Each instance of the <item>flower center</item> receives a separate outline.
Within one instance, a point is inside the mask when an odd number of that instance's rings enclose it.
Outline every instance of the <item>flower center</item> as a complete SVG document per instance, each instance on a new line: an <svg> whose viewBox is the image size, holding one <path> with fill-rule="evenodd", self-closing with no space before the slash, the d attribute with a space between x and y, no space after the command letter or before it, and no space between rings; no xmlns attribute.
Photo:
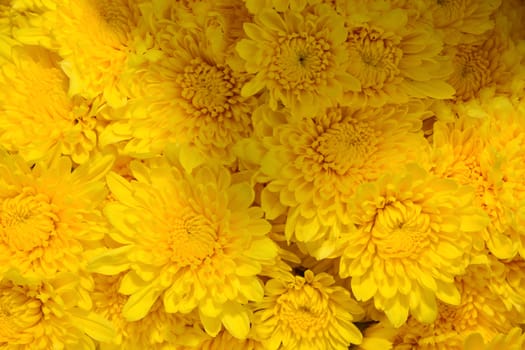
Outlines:
<svg viewBox="0 0 525 350"><path fill-rule="evenodd" d="M230 68L222 65L210 65L200 58L194 58L189 65L185 69L183 75L179 78L177 82L182 89L182 97L187 101L186 110L187 113L196 117L211 117L220 121L224 118L231 118L231 107L238 102L238 97L240 92L239 85Z"/></svg>
<svg viewBox="0 0 525 350"><path fill-rule="evenodd" d="M176 218L172 221L168 244L171 248L172 252L171 260L176 264L183 266L190 266L194 267L198 265L207 258L213 256L217 247L217 230L211 222L205 217L201 215L193 213L186 213L181 216Z"/></svg>
<svg viewBox="0 0 525 350"><path fill-rule="evenodd" d="M293 333L303 338L311 338L315 336L316 332L325 328L330 316L326 299L320 294L318 290L309 285L305 285L300 288L293 289L282 295L277 299L277 304L280 309L279 316L282 321L291 329Z"/></svg>
<svg viewBox="0 0 525 350"><path fill-rule="evenodd" d="M322 165L325 170L331 170L340 175L344 175L350 169L356 165L362 163L374 149L374 145L375 135L368 122L355 120L349 120L340 122L333 125L316 139L311 146L319 155L318 160Z"/></svg>
<svg viewBox="0 0 525 350"><path fill-rule="evenodd" d="M0 212L0 240L14 251L30 251L38 247L46 247L49 243L50 238L54 235L55 226L58 219L50 203L48 197L42 194L36 194L32 188L25 188L18 196L4 200Z"/></svg>
<svg viewBox="0 0 525 350"><path fill-rule="evenodd" d="M34 340L32 335L26 331L37 324L40 320L42 316L41 303L38 299L29 298L21 287L14 286L10 283L4 283L0 288L0 344L10 343L15 344L29 344Z"/></svg>
<svg viewBox="0 0 525 350"><path fill-rule="evenodd" d="M428 233L430 229L430 219L428 215L421 212L421 207L412 203L404 203L396 201L387 205L383 209L378 211L372 232L372 236L375 244L378 250L378 254L384 258L418 258L419 254L423 248L429 245Z"/></svg>
<svg viewBox="0 0 525 350"><path fill-rule="evenodd" d="M289 90L297 95L302 91L307 90L309 91L317 89L319 82L325 80L327 76L326 71L331 59L331 45L326 40L313 37L305 33L295 33L278 38L278 45L273 56L269 76L278 85L285 90Z"/></svg>
<svg viewBox="0 0 525 350"><path fill-rule="evenodd" d="M454 86L457 98L464 100L474 98L481 89L492 83L494 71L497 69L497 59L492 57L494 53L490 50L487 50L482 47L475 45L458 45L453 61L454 65L454 70L449 80L450 84Z"/></svg>
<svg viewBox="0 0 525 350"><path fill-rule="evenodd" d="M385 83L391 82L400 72L398 66L402 56L402 50L398 47L393 39L384 38L382 34L379 30L360 27L350 31L347 41L349 52L349 72L359 79L363 88L381 89Z"/></svg>

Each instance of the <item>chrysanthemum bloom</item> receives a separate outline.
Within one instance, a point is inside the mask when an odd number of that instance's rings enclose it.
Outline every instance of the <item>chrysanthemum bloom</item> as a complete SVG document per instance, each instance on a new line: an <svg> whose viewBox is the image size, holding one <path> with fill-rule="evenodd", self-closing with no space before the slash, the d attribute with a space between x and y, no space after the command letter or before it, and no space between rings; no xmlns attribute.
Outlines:
<svg viewBox="0 0 525 350"><path fill-rule="evenodd" d="M23 350L40 350L53 349L76 350L95 350L95 345L91 337L97 340L110 342L114 336L114 332L109 321L90 311L78 307L79 296L74 289L78 288L77 277L72 274L63 273L55 279L50 279L41 283L22 282L18 277L13 280L4 279L0 280L0 347L4 349Z"/></svg>
<svg viewBox="0 0 525 350"><path fill-rule="evenodd" d="M27 161L42 160L55 146L61 154L70 155L76 163L84 163L94 153L97 145L97 135L104 122L99 117L103 114L104 107L100 99L88 100L78 96L72 97L68 95L69 79L59 67L60 58L55 54L45 49L32 46L17 46L12 48L7 56L0 54L0 141L1 145L11 151L20 153Z"/></svg>
<svg viewBox="0 0 525 350"><path fill-rule="evenodd" d="M352 299L348 290L335 285L333 277L325 273L314 275L313 271L307 270L303 277L290 274L287 278L270 280L266 283L264 300L255 305L254 320L254 331L268 350L315 349L323 350L334 349L347 350L350 344L359 344L362 339L362 335L357 327L352 323L355 314L363 313L357 302Z"/></svg>
<svg viewBox="0 0 525 350"><path fill-rule="evenodd" d="M476 264L469 267L466 275L456 278L456 284L461 295L461 303L455 306L442 303L438 304L438 316L432 324L423 324L411 317L402 327L395 329L385 323L374 326L370 333L371 336L384 335L386 339L392 342L393 349L413 349L430 350L439 349L462 350L465 339L471 334L475 333L480 334L485 341L489 341L499 334L509 332L513 327L523 322L523 316L519 317L514 313L507 312L503 300L488 288L494 281L491 276L491 269L489 264Z"/></svg>
<svg viewBox="0 0 525 350"><path fill-rule="evenodd" d="M491 89L498 94L509 94L512 90L512 86L515 79L523 79L524 73L521 64L523 54L510 39L507 34L499 30L493 30L474 41L447 47L444 52L446 56L450 57L453 63L453 71L447 81L456 89L455 100L464 101L479 97L482 91L486 89Z"/></svg>
<svg viewBox="0 0 525 350"><path fill-rule="evenodd" d="M103 144L115 143L121 141L125 141L124 152L139 157L150 157L161 152L167 142L175 142L187 148L185 158L193 161L211 159L227 165L236 160L231 151L233 145L240 137L248 137L252 130L250 116L257 102L254 97L244 97L240 95L241 88L247 78L246 73L232 70L227 63L231 51L228 47L232 39L210 25L220 20L225 21L230 18L222 18L220 12L214 12L211 22L201 19L202 28L198 23L196 15L187 14L177 21L166 15L157 19L153 13L154 22L153 26L145 35L154 37L157 47L133 57L133 61L126 73L125 80L130 87L132 96L128 112L124 115L116 118L101 136Z"/></svg>
<svg viewBox="0 0 525 350"><path fill-rule="evenodd" d="M377 179L383 172L396 169L408 162L415 161L425 164L428 146L421 131L421 115L417 105L387 106L376 109L356 109L345 107L330 108L307 119L296 120L285 111L273 111L266 106L256 110L253 117L256 137L263 141L258 145L244 147L249 152L243 156L260 168L260 181L268 183L262 192L262 206L268 218L272 219L286 212L289 206L285 232L287 239L307 243L309 253L319 258L324 258L332 254L337 245L337 236L350 229L351 220L347 214L347 206L356 186L361 183ZM249 140L249 144L259 141ZM251 152L252 148L259 151Z"/></svg>
<svg viewBox="0 0 525 350"><path fill-rule="evenodd" d="M80 273L86 262L86 253L99 244L107 228L106 221L102 215L100 207L106 196L105 184L102 179L113 163L111 157L101 157L73 170L71 161L65 157L56 157L48 163L41 162L31 166L17 156L12 156L2 152L0 156L0 237L0 275L11 269L18 270L21 275L47 279L62 271Z"/></svg>
<svg viewBox="0 0 525 350"><path fill-rule="evenodd" d="M488 249L499 258L506 259L514 256L522 246L521 241L525 239L520 228L515 222L521 201L525 198L525 188L522 183L525 172L523 148L525 145L525 109L515 107L507 98L490 99L481 104L471 102L462 105L455 109L461 117L453 123L436 123L434 127L433 144L433 167L432 172L442 177L454 179L462 184L475 186L476 192L476 205L484 210L489 216L491 220L487 230L482 233Z"/></svg>
<svg viewBox="0 0 525 350"><path fill-rule="evenodd" d="M122 313L123 307L129 297L118 292L124 273L114 276L94 275L95 287L91 295L93 302L93 311L111 321L115 328L116 335L112 342L101 342L99 346L101 350L115 350L119 349L134 350L142 350L147 349L158 350L186 348L197 348L208 337L200 325L197 313L184 314L176 313L166 313L160 299L155 302L147 316L139 321L130 322L125 320Z"/></svg>
<svg viewBox="0 0 525 350"><path fill-rule="evenodd" d="M52 0L50 4L50 10L42 16L46 19L42 25L49 28L53 40L52 45L63 59L61 66L70 80L69 91L70 95L80 95L86 98L91 99L101 94L108 103L113 106L121 106L125 101L125 96L118 86L120 76L127 63L128 54L134 47L134 30L139 24L140 13L138 6L139 0ZM26 40L21 36L22 41Z"/></svg>
<svg viewBox="0 0 525 350"><path fill-rule="evenodd" d="M505 334L499 334L495 336L492 340L485 342L480 334L473 334L468 337L465 342L463 350L522 350L525 346L525 335L520 327L516 327Z"/></svg>
<svg viewBox="0 0 525 350"><path fill-rule="evenodd" d="M281 14L273 9L265 9L255 15L253 23L245 23L244 28L248 38L240 41L237 46L238 53L245 60L244 69L254 77L242 87L242 96L251 96L263 91L268 93L268 104L275 111L280 103L291 109L293 114L300 116L313 113L326 107L333 106L340 102L345 91L360 91L359 81L347 72L348 56L343 44L347 36L343 18L327 5L320 4L313 6L308 6L301 10L290 9Z"/></svg>
<svg viewBox="0 0 525 350"><path fill-rule="evenodd" d="M406 172L383 176L378 181L360 185L348 205L348 214L357 225L356 230L347 234L345 248L340 264L340 277L352 276L352 290L357 299L365 301L373 298L376 307L384 312L395 327L402 325L410 314L421 322L429 323L435 320L438 311L436 298L450 304L459 305L460 295L453 281L454 276L463 274L470 261L469 255L473 245L473 237L485 229L488 219L481 209L474 207L474 192L470 187L458 185L455 181L442 179L432 176L416 165L407 166Z"/></svg>
<svg viewBox="0 0 525 350"><path fill-rule="evenodd" d="M361 90L348 92L345 96L344 104L378 106L388 103L406 103L411 97L424 98L446 99L453 97L454 89L446 81L452 70L450 59L442 55L443 42L437 33L429 26L415 17L413 11L396 7L385 2L368 2L362 13L356 13L353 9L353 1L347 1L346 20L349 33L344 45L349 55L347 69L350 74L358 78L362 88Z"/></svg>
<svg viewBox="0 0 525 350"><path fill-rule="evenodd" d="M250 320L246 302L260 300L263 296L263 286L257 274L261 271L262 265L274 264L278 248L267 235L271 225L262 218L262 209L251 206L254 196L252 187L247 182L236 182L226 169L213 166L198 167L190 174L184 171L178 161L178 155L166 150L169 160L165 159L145 164L138 162L130 164L135 181L129 181L112 172L108 177L108 185L116 201L108 203L104 212L116 230L109 235L123 246L96 257L90 266L93 271L111 275L131 268L121 282L120 292L130 296L122 310L125 320L134 321L145 318L159 297L163 298L164 308L169 313L187 313L198 310L201 321L208 333L213 336L219 332L222 324L236 338L244 338L248 335Z"/></svg>
<svg viewBox="0 0 525 350"><path fill-rule="evenodd" d="M467 42L476 39L477 36L486 32L494 27L494 21L491 16L498 8L502 2L501 0L488 0L484 1L470 0L442 0L438 1L430 0L423 1L424 8L423 10L431 13L432 21L432 26L443 33L444 37L444 42L448 44L456 44L460 42Z"/></svg>
<svg viewBox="0 0 525 350"><path fill-rule="evenodd" d="M498 155L502 164L500 174L502 191L501 200L506 213L511 223L510 228L504 233L513 243L518 242L519 254L525 259L525 235L520 214L522 210L522 205L525 201L525 185L524 181L525 173L525 102L515 106L506 96L485 101L481 114L485 112L488 117L482 129L482 135L487 144L487 148ZM501 258L508 258L513 256L497 256Z"/></svg>

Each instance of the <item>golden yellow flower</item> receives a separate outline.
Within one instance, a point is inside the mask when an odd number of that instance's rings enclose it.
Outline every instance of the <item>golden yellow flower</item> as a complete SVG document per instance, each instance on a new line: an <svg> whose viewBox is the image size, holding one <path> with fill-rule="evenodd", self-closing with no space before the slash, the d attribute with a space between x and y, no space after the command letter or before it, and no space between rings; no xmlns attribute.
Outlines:
<svg viewBox="0 0 525 350"><path fill-rule="evenodd" d="M431 13L433 27L444 33L444 43L451 44L475 40L477 36L486 32L494 27L494 21L491 16L498 8L502 2L501 0L487 0L483 1L471 0L424 0L425 7L422 11L427 11Z"/></svg>
<svg viewBox="0 0 525 350"><path fill-rule="evenodd" d="M348 206L349 214L357 228L345 235L345 249L340 262L340 277L351 277L352 291L358 300L366 301L373 298L376 307L384 312L394 326L399 328L410 314L423 323L434 322L438 311L436 299L455 305L459 304L460 296L453 282L454 277L463 274L469 263L474 236L483 231L488 223L487 215L473 205L474 193L470 187L460 186L454 181L441 179L427 173L416 165L407 166L406 173L386 174L377 181L360 185Z"/></svg>
<svg viewBox="0 0 525 350"><path fill-rule="evenodd" d="M523 67L520 66L522 59L522 54L516 46L510 39L507 34L499 30L492 30L478 39L468 43L463 43L453 46L448 46L444 52L453 61L453 71L447 81L456 89L455 99L460 101L464 101L479 97L482 92L487 89L491 89L498 94L509 94L517 78L523 79Z"/></svg>
<svg viewBox="0 0 525 350"><path fill-rule="evenodd" d="M157 18L153 28L144 35L154 37L157 47L139 53L132 57L133 62L125 75L126 84L130 86L131 97L129 108L123 116L117 115L101 136L102 143L107 144L125 141L124 152L133 156L148 157L160 153L168 142L175 142L187 147L186 159L213 159L228 165L236 160L231 151L233 145L240 137L248 137L252 130L250 116L256 104L256 99L252 97L244 97L240 95L241 88L247 78L245 73L232 70L227 62L231 52L232 37L221 33L226 29L228 35L235 36L235 29L225 28L216 28L217 21L227 21L232 14L228 9L221 12L216 9L212 17L202 21L201 25L194 23L196 16L189 14L177 21L169 16ZM188 28L191 22L198 28Z"/></svg>
<svg viewBox="0 0 525 350"><path fill-rule="evenodd" d="M63 60L60 64L70 81L69 95L80 95L88 99L92 99L101 94L108 103L113 106L120 106L125 103L126 96L119 87L119 78L127 63L128 56L135 46L135 38L140 42L141 38L134 37L134 31L139 25L139 0L53 0L50 5L51 9L44 17L49 20L42 25L49 26L54 46Z"/></svg>
<svg viewBox="0 0 525 350"><path fill-rule="evenodd" d="M50 278L60 271L70 271L79 274L86 262L86 253L99 244L107 228L106 222L101 213L101 207L106 195L105 184L101 179L112 165L112 157L100 157L85 165L80 166L73 170L71 161L65 157L56 157L49 163L38 163L30 167L19 156L11 156L2 151L0 158L1 187L0 192L0 276L10 270L17 270L21 275L45 279Z"/></svg>
<svg viewBox="0 0 525 350"><path fill-rule="evenodd" d="M396 169L408 162L415 161L426 164L428 145L421 131L421 117L419 106L405 105L363 110L346 107L330 108L308 119L296 120L285 111L273 111L268 107L262 107L255 112L253 117L256 137L261 140L261 144L251 147L261 151L247 153L243 157L260 167L260 181L268 183L261 193L262 205L268 218L272 219L286 212L289 206L285 232L287 240L291 239L308 244L307 251L318 258L324 258L332 254L337 247L337 237L349 229L350 219L347 213L350 197L358 184L377 179L383 172Z"/></svg>
<svg viewBox="0 0 525 350"><path fill-rule="evenodd" d="M525 346L525 335L520 327L515 327L507 333L503 334L499 334L489 341L485 342L480 334L473 334L468 337L465 342L463 350L522 350Z"/></svg>
<svg viewBox="0 0 525 350"><path fill-rule="evenodd" d="M269 280L265 285L265 299L255 305L253 326L255 335L260 338L267 350L283 349L317 349L321 350L336 349L347 350L350 344L360 344L362 337L360 331L352 322L355 314L359 314L363 311L351 297L347 289L334 285L334 278L324 272L316 275L308 269L303 277L290 274L286 278Z"/></svg>
<svg viewBox="0 0 525 350"><path fill-rule="evenodd" d="M456 111L461 117L451 124L438 122L434 125L433 146L433 168L432 172L442 177L454 179L462 184L475 186L476 192L476 205L485 210L491 219L488 229L483 232L483 237L490 251L500 259L512 258L520 250L525 257L521 242L525 240L516 221L521 201L525 200L525 188L521 182L525 173L523 146L525 148L525 106L515 107L508 98L501 97L488 99L482 103L467 103L457 107Z"/></svg>
<svg viewBox="0 0 525 350"><path fill-rule="evenodd" d="M114 335L114 331L107 320L92 312L78 307L79 297L75 290L78 286L77 275L63 273L42 283L34 283L22 280L14 275L14 280L8 279L0 279L0 348L14 350L35 350L54 349L77 350L95 350L95 345L93 339L101 341L111 341Z"/></svg>
<svg viewBox="0 0 525 350"><path fill-rule="evenodd" d="M487 286L491 286L494 281L491 276L491 266L485 263L472 265L468 268L466 275L456 278L456 283L461 295L460 305L454 306L442 303L438 304L438 316L432 324L423 324L411 317L402 327L395 329L386 323L375 326L370 335L377 335L381 334L392 343L392 349L416 349L428 350L439 349L462 350L465 340L472 334L477 334L486 341L490 341L500 333L508 332L523 320L517 320L505 307L503 300L497 295L493 294Z"/></svg>
<svg viewBox="0 0 525 350"><path fill-rule="evenodd" d="M277 253L277 246L267 235L271 227L262 217L262 209L252 206L254 195L252 187L245 181L236 182L226 169L210 165L198 167L190 174L185 172L178 162L178 155L169 148L166 158L151 161L147 166L139 161L131 163L132 174L136 180L129 181L112 172L108 177L108 185L116 201L106 204L105 214L116 230L109 235L123 246L108 251L95 258L89 267L94 271L110 275L131 269L121 281L120 292L130 296L123 308L124 318L130 322L145 318L159 297L163 300L165 310L169 313L198 311L202 323L207 332L214 337L223 326L236 338L245 338L249 333L250 316L246 304L263 298L263 285L257 274L261 272L262 266L274 264Z"/></svg>
<svg viewBox="0 0 525 350"><path fill-rule="evenodd" d="M165 312L160 299L155 302L147 316L141 320L130 322L125 320L122 313L123 308L129 297L118 292L124 273L114 276L107 276L94 274L95 288L91 295L93 302L93 311L112 322L116 330L116 337L110 342L103 342L99 344L100 350L115 350L119 349L134 350L150 349L154 350L177 349L185 347L192 348L200 347L202 342L208 338L201 326L197 313L183 314Z"/></svg>
<svg viewBox="0 0 525 350"><path fill-rule="evenodd" d="M356 78L346 72L347 59L348 57L343 44L347 36L343 18L327 5L319 4L291 10L281 13L269 8L255 14L253 23L245 23L244 28L248 38L239 41L236 49L245 62L244 69L254 77L242 87L242 96L251 96L261 92L268 93L268 104L275 111L280 103L291 109L294 115L301 116L314 114L325 107L334 106L342 100L345 91L357 91L361 88Z"/></svg>
<svg viewBox="0 0 525 350"><path fill-rule="evenodd" d="M98 129L104 125L100 117L103 113L104 107L100 99L88 100L78 96L72 97L68 95L69 79L59 67L60 58L55 54L45 49L34 46L14 46L9 57L0 60L0 144L11 151L20 153L26 160L33 161L42 159L56 147L60 153L71 156L76 163L85 163L96 152Z"/></svg>
<svg viewBox="0 0 525 350"><path fill-rule="evenodd" d="M438 34L422 21L418 20L413 11L397 7L387 3L366 2L362 13L354 10L355 3L349 0L346 4L346 25L348 29L348 36L344 44L349 55L348 60L347 71L359 80L362 88L360 91L350 91L345 96L344 104L363 106L362 105L378 106L388 103L406 103L411 97L424 98L447 99L453 96L454 88L445 82L452 70L450 60L442 54L443 44Z"/></svg>

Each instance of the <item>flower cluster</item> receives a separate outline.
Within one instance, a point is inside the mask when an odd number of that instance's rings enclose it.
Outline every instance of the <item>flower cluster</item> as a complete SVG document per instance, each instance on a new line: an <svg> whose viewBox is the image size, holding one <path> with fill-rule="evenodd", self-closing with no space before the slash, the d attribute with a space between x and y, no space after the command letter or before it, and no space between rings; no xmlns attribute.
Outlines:
<svg viewBox="0 0 525 350"><path fill-rule="evenodd" d="M525 52L525 4L519 0L176 0L0 0L0 348L8 350L192 350L250 350L525 349Z"/></svg>

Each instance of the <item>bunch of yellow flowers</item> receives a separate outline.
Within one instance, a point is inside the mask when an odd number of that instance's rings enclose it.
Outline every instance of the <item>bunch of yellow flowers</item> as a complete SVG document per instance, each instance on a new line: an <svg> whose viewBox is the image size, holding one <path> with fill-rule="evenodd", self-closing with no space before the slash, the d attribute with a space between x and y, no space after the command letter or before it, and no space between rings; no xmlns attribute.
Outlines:
<svg viewBox="0 0 525 350"><path fill-rule="evenodd" d="M525 3L521 0L0 0L0 350L315 350L382 349L525 350L525 31Z"/></svg>

